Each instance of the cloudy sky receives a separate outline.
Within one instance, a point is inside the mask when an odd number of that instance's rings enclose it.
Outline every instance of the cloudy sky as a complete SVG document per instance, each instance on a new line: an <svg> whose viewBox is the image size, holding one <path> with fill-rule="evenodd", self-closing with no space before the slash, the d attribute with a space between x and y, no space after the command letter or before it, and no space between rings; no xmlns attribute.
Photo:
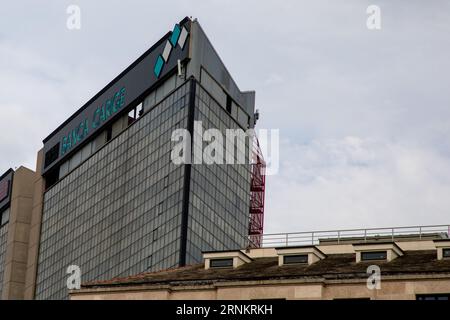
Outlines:
<svg viewBox="0 0 450 320"><path fill-rule="evenodd" d="M207 1L87 0L53 0L31 1L22 0L2 2L0 25L0 172L22 164L34 169L36 152L42 147L42 139L81 106L185 16L197 18L242 90L256 90L257 107L261 112L260 128L280 129L280 172L267 178L266 213L266 232L306 231L327 229L444 224L450 224L450 4L447 0L413 1L372 0L314 1L211 0ZM81 30L71 32L66 28L67 8L71 3L81 7ZM366 9L370 4L381 7L381 30L368 30Z"/></svg>

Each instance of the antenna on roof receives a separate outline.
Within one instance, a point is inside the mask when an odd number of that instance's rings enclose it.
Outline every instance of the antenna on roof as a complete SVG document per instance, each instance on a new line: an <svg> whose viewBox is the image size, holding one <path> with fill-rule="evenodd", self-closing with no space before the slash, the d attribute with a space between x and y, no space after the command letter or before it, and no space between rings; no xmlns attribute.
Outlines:
<svg viewBox="0 0 450 320"><path fill-rule="evenodd" d="M184 79L184 72L182 64L180 59L177 60L178 72L178 76L183 79Z"/></svg>
<svg viewBox="0 0 450 320"><path fill-rule="evenodd" d="M254 123L256 126L256 124L260 117L260 113L258 109L256 109L256 111L254 115Z"/></svg>

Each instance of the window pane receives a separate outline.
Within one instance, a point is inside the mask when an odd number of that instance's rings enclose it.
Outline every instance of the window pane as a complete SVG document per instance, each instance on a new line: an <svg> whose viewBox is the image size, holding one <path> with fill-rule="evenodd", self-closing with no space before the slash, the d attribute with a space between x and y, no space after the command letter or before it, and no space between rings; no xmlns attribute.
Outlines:
<svg viewBox="0 0 450 320"><path fill-rule="evenodd" d="M450 257L450 248L445 248L447 249L443 249L443 257Z"/></svg>
<svg viewBox="0 0 450 320"><path fill-rule="evenodd" d="M284 264L293 264L304 263L308 263L308 255L304 254L306 255L298 255L284 256Z"/></svg>
<svg viewBox="0 0 450 320"><path fill-rule="evenodd" d="M377 252L362 252L361 255L361 260L365 261L370 260L386 260L387 258L387 252L385 251L381 251Z"/></svg>
<svg viewBox="0 0 450 320"><path fill-rule="evenodd" d="M0 213L1 220L0 222L0 226L2 226L9 222L10 212L8 208L7 210L6 210L2 213Z"/></svg>
<svg viewBox="0 0 450 320"><path fill-rule="evenodd" d="M418 295L416 296L416 300L443 300L448 301L450 297L450 294L425 294L421 295Z"/></svg>
<svg viewBox="0 0 450 320"><path fill-rule="evenodd" d="M229 259L214 259L210 260L210 266L211 268L228 267L232 267L233 265L233 259L231 258Z"/></svg>

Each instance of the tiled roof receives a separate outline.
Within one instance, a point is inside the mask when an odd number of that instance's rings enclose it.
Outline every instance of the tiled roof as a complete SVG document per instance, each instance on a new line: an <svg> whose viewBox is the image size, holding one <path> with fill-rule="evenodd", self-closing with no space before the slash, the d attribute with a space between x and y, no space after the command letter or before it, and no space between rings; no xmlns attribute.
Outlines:
<svg viewBox="0 0 450 320"><path fill-rule="evenodd" d="M96 281L82 284L83 288L103 287L148 284L160 285L167 284L175 285L186 284L207 284L219 281L237 281L283 279L315 278L336 279L350 279L367 278L366 270L369 265L376 264L381 268L382 275L432 274L445 273L450 274L450 259L437 261L435 249L425 251L406 251L404 255L390 262L378 261L355 263L355 254L331 254L326 258L311 265L290 265L278 266L278 257L258 258L235 269L213 269L205 270L203 264L198 264L190 266L151 273L144 273L132 276L104 281Z"/></svg>

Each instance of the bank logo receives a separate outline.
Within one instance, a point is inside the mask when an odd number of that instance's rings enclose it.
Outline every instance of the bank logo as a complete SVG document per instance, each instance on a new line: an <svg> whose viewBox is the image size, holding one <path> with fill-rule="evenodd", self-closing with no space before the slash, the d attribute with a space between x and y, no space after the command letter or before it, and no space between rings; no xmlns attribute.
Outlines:
<svg viewBox="0 0 450 320"><path fill-rule="evenodd" d="M187 39L189 35L188 31L183 25L182 29L178 24L176 24L169 39L167 41L162 54L159 55L156 61L154 68L154 73L157 78L159 78L161 74L162 70L164 66L168 61L171 53L174 48L179 45L183 51Z"/></svg>

